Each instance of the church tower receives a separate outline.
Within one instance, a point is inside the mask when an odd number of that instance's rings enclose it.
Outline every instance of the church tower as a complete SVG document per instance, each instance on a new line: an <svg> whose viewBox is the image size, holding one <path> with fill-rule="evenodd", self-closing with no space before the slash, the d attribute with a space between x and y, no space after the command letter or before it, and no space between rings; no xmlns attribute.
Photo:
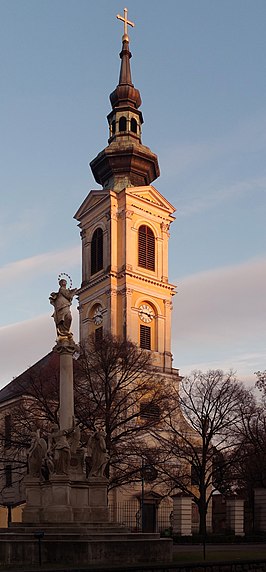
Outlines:
<svg viewBox="0 0 266 572"><path fill-rule="evenodd" d="M112 109L107 118L109 127L108 145L90 164L95 180L102 188L90 192L75 215L81 229L82 247L82 283L79 292L80 324L80 341L85 342L89 335L93 334L100 339L104 332L110 332L114 335L130 339L142 348L151 351L154 367L165 373L172 373L171 334L171 320L172 298L176 288L168 282L168 249L169 229L175 209L151 184L160 174L157 156L147 147L143 145L141 140L143 119L140 109L141 103L140 93L133 85L131 77L129 39L126 25L134 25L127 20L127 10L118 18L124 21L124 34L122 38L121 65L118 85L110 96Z"/></svg>

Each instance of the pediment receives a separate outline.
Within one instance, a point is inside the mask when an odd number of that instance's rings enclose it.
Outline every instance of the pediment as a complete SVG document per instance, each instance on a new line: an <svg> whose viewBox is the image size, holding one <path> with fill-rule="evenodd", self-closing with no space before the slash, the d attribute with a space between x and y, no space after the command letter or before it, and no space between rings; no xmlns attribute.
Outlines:
<svg viewBox="0 0 266 572"><path fill-rule="evenodd" d="M176 209L173 206L173 205L166 200L157 189L151 185L144 187L133 187L127 188L127 194L133 197L135 197L145 202L165 210L170 214L174 213Z"/></svg>
<svg viewBox="0 0 266 572"><path fill-rule="evenodd" d="M75 219L80 220L87 212L101 203L111 194L109 193L111 192L100 189L101 190L92 190L87 196L83 202L74 216Z"/></svg>

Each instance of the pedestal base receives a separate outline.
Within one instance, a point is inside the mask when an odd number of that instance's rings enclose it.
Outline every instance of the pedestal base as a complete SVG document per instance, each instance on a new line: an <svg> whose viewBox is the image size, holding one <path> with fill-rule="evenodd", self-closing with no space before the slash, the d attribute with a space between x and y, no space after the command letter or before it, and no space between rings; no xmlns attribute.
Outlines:
<svg viewBox="0 0 266 572"><path fill-rule="evenodd" d="M101 523L109 523L109 513L107 503L107 480L105 477L77 478L73 481L68 476L60 475L54 475L48 482L42 482L38 479L30 477L25 477L26 493L26 505L23 511L22 520L25 523L64 523L79 522L90 523L94 522Z"/></svg>
<svg viewBox="0 0 266 572"><path fill-rule="evenodd" d="M106 570L110 570L110 564L122 566L147 563L170 563L172 558L172 539L160 539L159 534L153 534L129 533L121 527L110 524L106 526L70 524L61 524L61 527L57 524L19 525L13 525L5 531L5 535L1 542L1 563L7 565L13 565L13 569L21 564L25 565L38 566L40 553L44 565L53 565L53 570L59 566L69 567L90 566L106 566ZM35 536L41 529L43 535L39 543Z"/></svg>

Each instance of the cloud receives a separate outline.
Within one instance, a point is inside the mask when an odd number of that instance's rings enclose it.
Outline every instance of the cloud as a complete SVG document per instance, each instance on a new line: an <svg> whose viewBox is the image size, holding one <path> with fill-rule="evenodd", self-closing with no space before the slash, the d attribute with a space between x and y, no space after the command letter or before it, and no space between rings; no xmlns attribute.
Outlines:
<svg viewBox="0 0 266 572"><path fill-rule="evenodd" d="M252 260L238 265L215 269L185 277L179 281L178 290L178 295L175 305L175 312L178 312L178 319L182 321L182 329L183 335L194 333L197 337L199 333L201 341L212 339L211 326L216 328L219 339L224 337L225 335L231 339L235 338L236 333L243 333L243 328L246 328L246 335L253 335L254 329L264 334L265 330L265 322L266 300L265 292L266 278L266 258Z"/></svg>
<svg viewBox="0 0 266 572"><path fill-rule="evenodd" d="M195 274L181 279L178 286L178 293L175 299L173 315L173 326L172 335L174 352L178 368L180 363L185 369L218 367L224 369L233 368L248 376L258 369L265 369L266 354L265 347L265 326L266 304L265 288L266 282L266 258L251 260L242 264Z"/></svg>
<svg viewBox="0 0 266 572"><path fill-rule="evenodd" d="M31 320L2 327L0 329L1 364L0 379L0 387L2 387L11 381L13 377L17 376L44 356L51 351L55 343L56 336L54 323L49 314L39 316ZM76 308L72 306L72 315L73 319L72 328L75 340L78 341L78 312Z"/></svg>
<svg viewBox="0 0 266 572"><path fill-rule="evenodd" d="M266 299L265 293L266 275L266 258L258 258L238 265L221 268L184 277L178 282L178 293L174 302L172 334L172 343L176 367L180 367L181 374L185 374L194 369L220 368L226 370L231 369L236 370L241 378L249 383L254 382L253 372L259 369L265 369L266 356L265 331ZM54 344L55 332L53 321L48 313L29 320L13 324L0 328L1 365L0 383L4 385L51 350ZM48 254L21 262L21 266L17 263L6 266L6 275L1 277L9 280L17 278L20 271L42 269L43 265L52 264L57 268L62 262L63 252ZM69 263L70 258L75 261L80 249L73 248L64 252L63 261ZM78 312L73 306L73 330L76 340L78 340Z"/></svg>
<svg viewBox="0 0 266 572"><path fill-rule="evenodd" d="M22 277L25 280L29 280L32 276L38 272L39 275L47 274L47 270L49 267L49 272L58 272L58 268L68 267L71 265L80 265L80 246L75 247L58 251L45 253L10 263L0 268L0 279L2 286L8 285L15 280L16 284Z"/></svg>
<svg viewBox="0 0 266 572"><path fill-rule="evenodd" d="M247 386L255 388L254 386L256 379L255 373L258 369L258 363L265 363L266 355L266 351L262 352L254 353L252 359L250 354L229 355L225 358L221 356L221 358L201 360L200 358L197 360L189 361L189 356L187 362L184 361L184 356L181 356L181 363L175 365L180 366L180 375L189 375L192 371L197 370L205 371L219 369L228 372L231 370L235 373L237 378ZM210 347L209 349L210 356L213 351Z"/></svg>

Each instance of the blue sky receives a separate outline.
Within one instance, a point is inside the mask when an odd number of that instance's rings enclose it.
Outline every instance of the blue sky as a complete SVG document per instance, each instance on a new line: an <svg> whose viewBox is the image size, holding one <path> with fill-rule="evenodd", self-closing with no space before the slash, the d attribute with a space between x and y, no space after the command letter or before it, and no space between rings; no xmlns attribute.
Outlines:
<svg viewBox="0 0 266 572"><path fill-rule="evenodd" d="M164 0L127 0L128 17L135 22L134 30L130 29L133 83L141 91L144 120L142 141L158 154L162 176L153 184L177 209L171 232L169 266L170 280L177 284L173 318L173 351L176 365L184 375L194 368L233 368L243 380L254 381L253 371L266 368L266 264L266 79L265 70L266 32L266 0ZM108 134L106 116L110 112L109 95L117 85L119 71L122 25L115 17L125 6L114 0L0 0L0 65L1 87L0 122L0 184L2 203L0 214L0 277L2 288L0 336L0 384L3 385L50 350L54 343L54 329L48 297L57 286L57 277L60 272L71 274L74 284L79 285L81 276L79 231L73 216L89 191L100 187L94 182L88 164L107 143ZM74 307L75 329L77 333L77 315Z"/></svg>

